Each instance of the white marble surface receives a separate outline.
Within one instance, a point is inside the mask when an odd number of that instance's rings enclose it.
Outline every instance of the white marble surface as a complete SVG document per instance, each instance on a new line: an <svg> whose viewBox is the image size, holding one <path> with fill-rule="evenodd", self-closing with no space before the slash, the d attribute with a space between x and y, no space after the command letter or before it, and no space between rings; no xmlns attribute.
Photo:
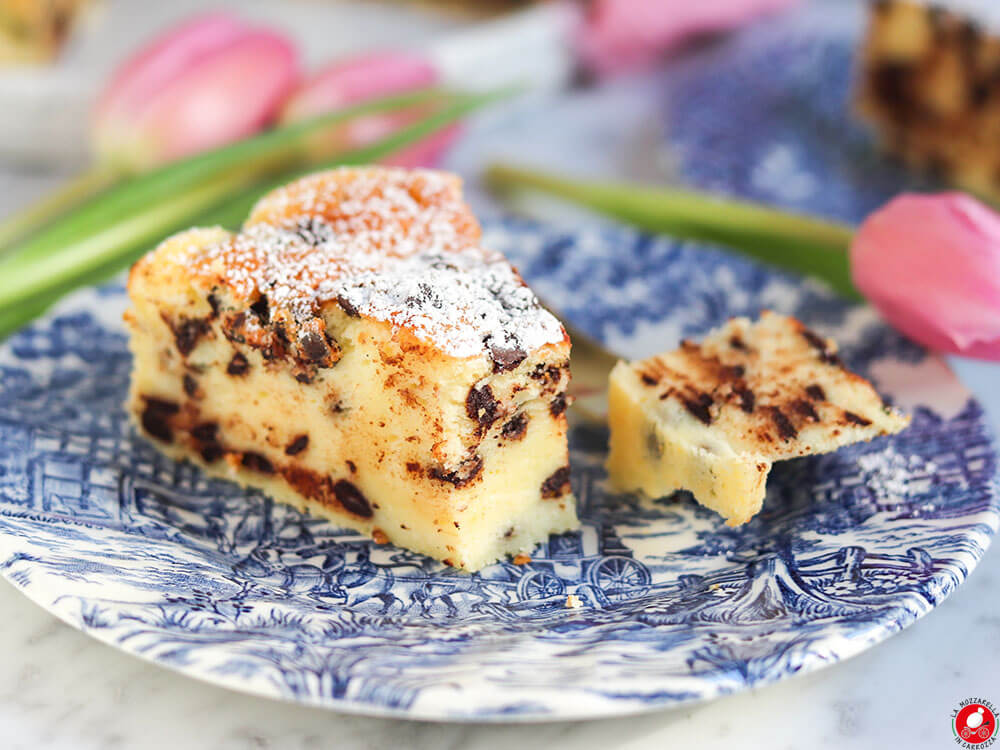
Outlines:
<svg viewBox="0 0 1000 750"><path fill-rule="evenodd" d="M3 581L0 586L0 750L101 750L115 748L170 748L226 750L233 748L490 748L494 747L603 748L688 747L711 748L944 748L953 741L948 717L959 700L978 694L1000 704L1000 552L993 548L968 580L948 601L903 633L849 661L780 684L701 705L616 720L517 726L472 726L357 718L254 698L202 684L118 652L56 621ZM595 126L574 134L580 154L588 154L585 170L652 178L669 170L648 135L644 108L625 86L615 107L619 120L613 135ZM958 362L959 373L988 406L994 426L1000 431L1000 366ZM0 215L6 214L53 184L52 178L0 170ZM496 138L496 155L514 150L529 161L555 161L542 132L529 144L521 132L513 138ZM469 176L489 154L458 149L453 163ZM502 135L504 114L482 126ZM586 94L568 106L588 109Z"/></svg>

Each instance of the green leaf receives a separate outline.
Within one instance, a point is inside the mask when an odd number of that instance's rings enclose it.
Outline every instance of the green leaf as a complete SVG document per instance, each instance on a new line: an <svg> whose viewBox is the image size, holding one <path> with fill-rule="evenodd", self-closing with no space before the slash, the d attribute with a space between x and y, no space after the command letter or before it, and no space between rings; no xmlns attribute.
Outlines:
<svg viewBox="0 0 1000 750"><path fill-rule="evenodd" d="M851 282L847 252L854 232L850 226L772 208L762 204L725 198L690 190L571 179L532 170L494 164L486 170L486 181L494 189L501 192L524 189L540 191L587 207L653 233L663 233L675 238L697 240L721 244L769 264L822 279L842 295L855 299L861 298Z"/></svg>
<svg viewBox="0 0 1000 750"><path fill-rule="evenodd" d="M53 219L82 204L85 200L110 187L120 180L120 174L106 168L99 168L87 172L71 180L32 205L0 223L0 248L8 247ZM0 249L0 258L4 254Z"/></svg>

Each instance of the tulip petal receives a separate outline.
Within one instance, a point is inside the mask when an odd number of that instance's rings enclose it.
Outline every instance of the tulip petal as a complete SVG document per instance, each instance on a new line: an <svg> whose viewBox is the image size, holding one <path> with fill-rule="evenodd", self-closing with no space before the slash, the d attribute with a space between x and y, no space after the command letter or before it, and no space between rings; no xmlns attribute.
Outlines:
<svg viewBox="0 0 1000 750"><path fill-rule="evenodd" d="M381 96L396 94L425 88L437 82L438 74L434 67L423 58L411 53L384 51L335 62L306 80L286 103L282 116L282 122L290 122ZM325 134L325 147L327 151L357 148L374 142L394 131L411 124L427 114L421 107L411 112L376 115L355 120L342 130ZM385 162L398 166L431 166L437 163L461 132L460 126L456 125L441 130L428 138L393 155Z"/></svg>
<svg viewBox="0 0 1000 750"><path fill-rule="evenodd" d="M322 69L305 81L286 103L282 116L283 121L297 120L374 98L424 88L437 82L438 76L432 65L421 57L405 52L380 52L364 55L344 61L338 61Z"/></svg>
<svg viewBox="0 0 1000 750"><path fill-rule="evenodd" d="M1000 359L1000 216L971 197L957 192L934 195L903 194L869 217L859 229L851 246L852 277L856 285L890 323L909 337L936 350L988 359Z"/></svg>
<svg viewBox="0 0 1000 750"><path fill-rule="evenodd" d="M278 109L298 80L297 52L287 41L266 31L248 33L200 61L199 66L176 78L150 101L137 117L137 129L147 134L153 144L158 161L167 161L220 145L252 134L274 118Z"/></svg>
<svg viewBox="0 0 1000 750"><path fill-rule="evenodd" d="M247 27L237 17L224 13L213 13L194 18L156 39L120 66L99 98L95 113L98 123L104 119L124 116L143 104L151 92L166 84L206 54L210 54L243 34Z"/></svg>
<svg viewBox="0 0 1000 750"><path fill-rule="evenodd" d="M282 102L299 78L297 54L289 41L269 31L251 27L227 14L213 14L195 19L159 38L124 65L101 97L95 112L94 131L97 150L101 157L129 169L143 168L249 135L273 117Z"/></svg>
<svg viewBox="0 0 1000 750"><path fill-rule="evenodd" d="M735 28L761 15L783 9L793 4L798 0L676 0L669 2L662 0L594 0L588 8L577 38L577 48L584 65L598 74L608 74L646 64L670 48L695 35Z"/></svg>

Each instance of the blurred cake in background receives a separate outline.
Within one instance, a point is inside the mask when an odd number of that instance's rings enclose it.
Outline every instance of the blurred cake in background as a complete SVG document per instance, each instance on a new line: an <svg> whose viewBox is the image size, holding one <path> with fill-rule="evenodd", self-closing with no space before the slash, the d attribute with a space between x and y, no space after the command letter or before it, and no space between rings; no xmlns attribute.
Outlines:
<svg viewBox="0 0 1000 750"><path fill-rule="evenodd" d="M58 52L88 0L0 0L0 65L45 62L54 58Z"/></svg>
<svg viewBox="0 0 1000 750"><path fill-rule="evenodd" d="M969 190L1000 200L1000 0L943 0L934 3L917 0L880 0L871 3L869 25L862 51L858 106L861 116L876 129L885 148L911 166L929 172Z"/></svg>

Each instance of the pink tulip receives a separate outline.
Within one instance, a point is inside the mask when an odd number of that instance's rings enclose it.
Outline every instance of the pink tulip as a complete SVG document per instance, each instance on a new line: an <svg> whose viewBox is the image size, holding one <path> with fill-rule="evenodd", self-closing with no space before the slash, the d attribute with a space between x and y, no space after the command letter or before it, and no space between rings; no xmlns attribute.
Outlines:
<svg viewBox="0 0 1000 750"><path fill-rule="evenodd" d="M914 340L936 350L985 359L1000 360L1000 215L969 196L957 192L934 195L903 194L869 217L857 231L850 250L852 276L856 286L892 325Z"/></svg>
<svg viewBox="0 0 1000 750"><path fill-rule="evenodd" d="M283 110L281 121L289 122L360 103L370 99L404 93L428 87L438 82L438 74L434 67L422 57L407 52L379 52L333 63L312 76L290 97ZM373 143L429 114L423 106L399 112L372 115L356 119L344 128L328 135L326 139L326 150L355 148ZM386 163L405 167L430 166L438 161L460 132L459 126L455 125L444 129L387 159Z"/></svg>
<svg viewBox="0 0 1000 750"><path fill-rule="evenodd" d="M251 135L273 120L283 101L300 77L296 50L287 39L269 30L253 27L232 16L220 13L198 17L159 37L123 64L99 99L93 123L95 147L99 157L117 169L139 170Z"/></svg>
<svg viewBox="0 0 1000 750"><path fill-rule="evenodd" d="M585 66L599 74L608 74L648 64L669 49L696 35L733 29L760 16L792 5L798 0L593 0L588 7L577 40L578 51Z"/></svg>

